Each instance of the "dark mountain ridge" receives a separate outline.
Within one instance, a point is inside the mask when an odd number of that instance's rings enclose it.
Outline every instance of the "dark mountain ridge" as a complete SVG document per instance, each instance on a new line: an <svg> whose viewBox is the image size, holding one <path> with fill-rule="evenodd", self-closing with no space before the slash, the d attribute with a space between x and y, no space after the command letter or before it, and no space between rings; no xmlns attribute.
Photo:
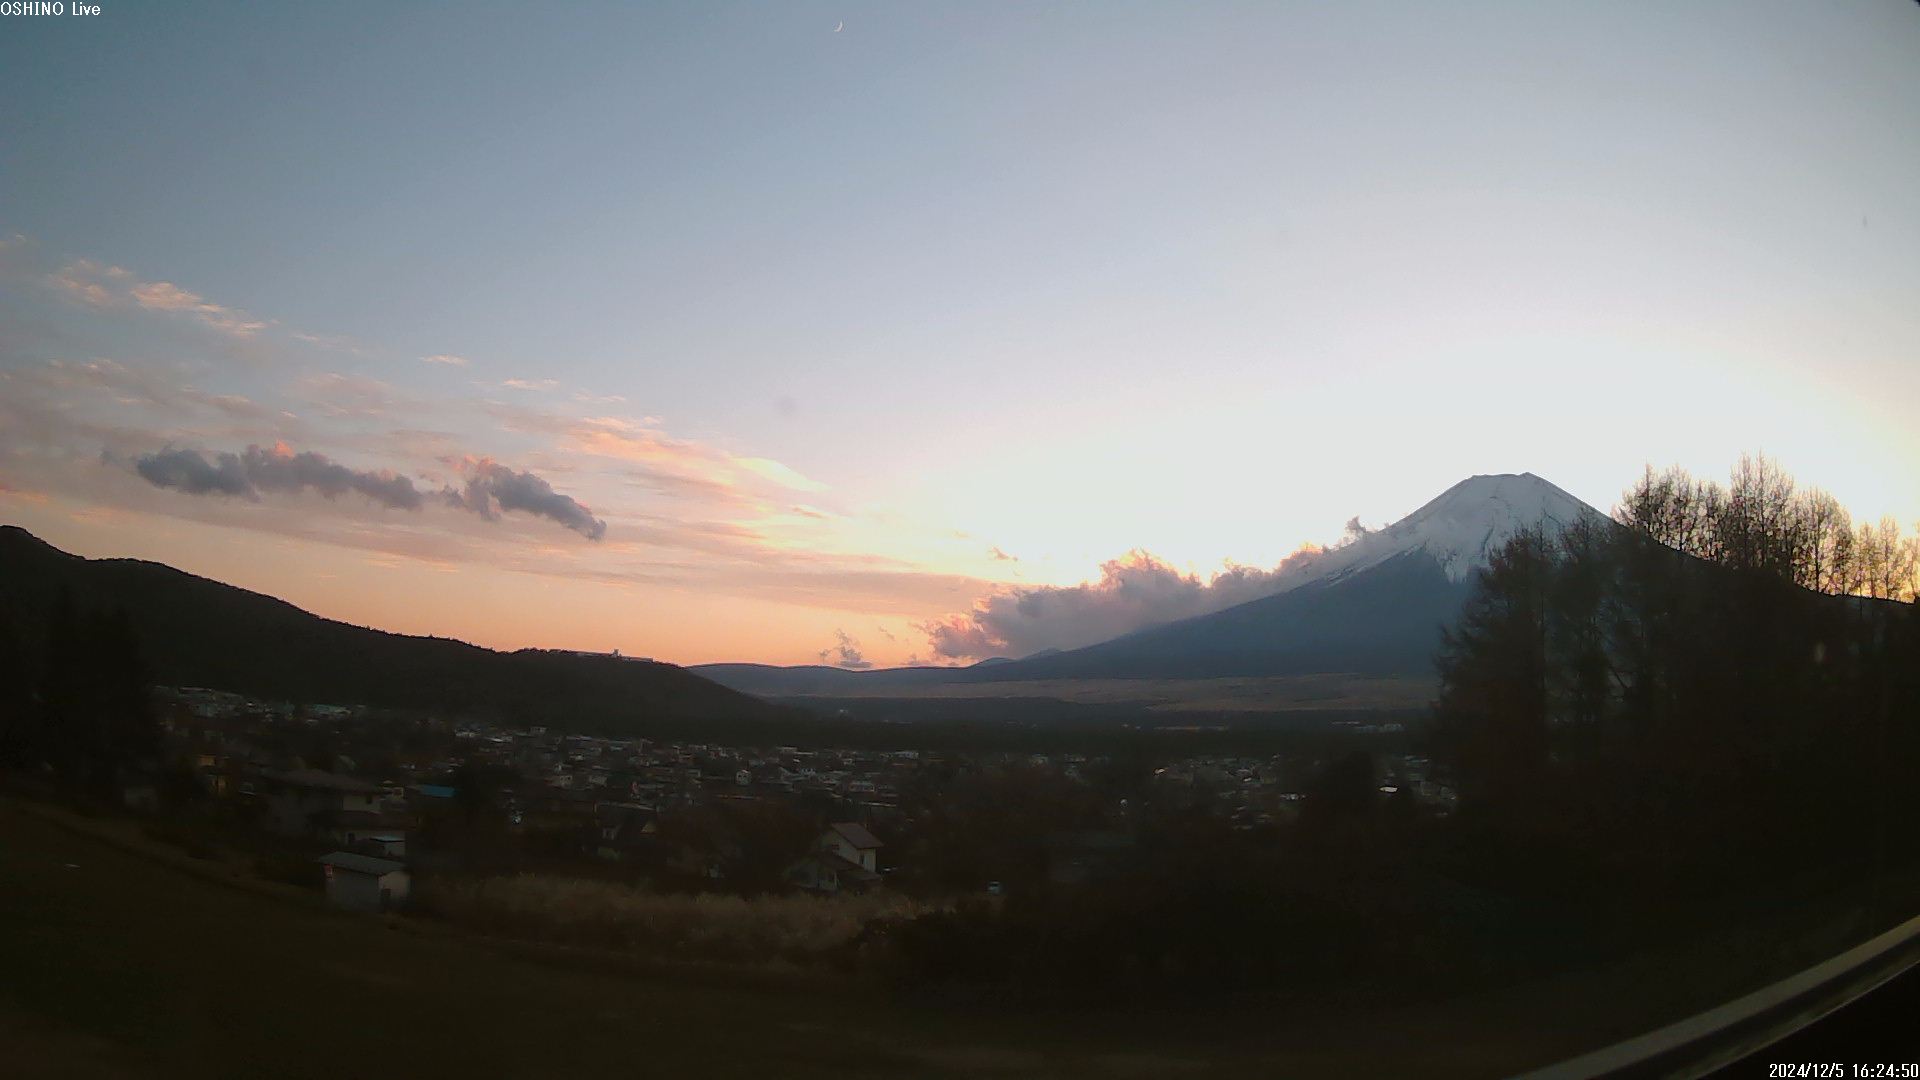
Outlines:
<svg viewBox="0 0 1920 1080"><path fill-rule="evenodd" d="M80 610L124 610L138 635L155 683L206 687L275 700L435 711L519 723L549 723L580 731L644 733L649 722L780 720L804 715L734 691L671 664L561 651L529 649L505 653L450 639L389 633L320 617L278 599L189 574L165 565L129 559L89 559L63 552L16 526L0 526L0 621L29 655L42 650L49 612L65 590Z"/></svg>

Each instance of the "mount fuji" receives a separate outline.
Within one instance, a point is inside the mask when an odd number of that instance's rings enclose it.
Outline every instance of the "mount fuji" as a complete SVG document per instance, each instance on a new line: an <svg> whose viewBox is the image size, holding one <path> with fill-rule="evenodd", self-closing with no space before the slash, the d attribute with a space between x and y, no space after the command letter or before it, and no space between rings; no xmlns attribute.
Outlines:
<svg viewBox="0 0 1920 1080"><path fill-rule="evenodd" d="M1518 531L1533 527L1552 533L1583 519L1605 522L1606 516L1539 476L1523 473L1475 476L1456 484L1397 522L1329 550L1289 572L1269 595L1212 613L1155 625L1095 645L962 668L910 668L855 672L823 667L778 668L761 665L705 665L692 670L727 686L757 694L814 694L886 686L906 691L931 685L1070 679L1191 679L1348 673L1372 675L1430 675L1442 627L1456 620L1469 594L1473 575Z"/></svg>
<svg viewBox="0 0 1920 1080"><path fill-rule="evenodd" d="M1401 520L1331 550L1292 573L1273 594L1220 611L1146 628L1097 645L993 666L983 677L995 680L1140 677L1197 678L1328 673L1423 674L1431 671L1440 629L1456 620L1469 594L1473 575L1517 532L1531 527L1553 533L1580 520L1605 521L1606 516L1541 477L1527 473L1474 476L1457 484Z"/></svg>

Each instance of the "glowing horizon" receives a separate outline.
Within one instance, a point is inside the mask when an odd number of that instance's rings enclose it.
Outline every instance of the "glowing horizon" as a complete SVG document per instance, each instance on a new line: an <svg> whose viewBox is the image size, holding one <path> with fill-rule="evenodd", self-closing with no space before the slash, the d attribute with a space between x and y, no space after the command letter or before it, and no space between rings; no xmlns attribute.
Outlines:
<svg viewBox="0 0 1920 1080"><path fill-rule="evenodd" d="M372 34L318 12L180 8L16 23L0 48L12 109L0 134L0 519L87 557L143 557L282 598L333 619L496 646L614 650L677 662L937 662L938 626L1011 589L1277 566L1304 543L1332 543L1349 517L1378 527L1473 473L1533 471L1605 512L1646 463L1719 479L1742 451L1763 451L1864 518L1920 523L1920 315L1920 127L1920 22L1895 9L1783 5L1659 11L1208 9L1111 11L868 8L856 18L810 7L637 10L531 23L510 7L469 9L457 46L435 13L396 11Z"/></svg>

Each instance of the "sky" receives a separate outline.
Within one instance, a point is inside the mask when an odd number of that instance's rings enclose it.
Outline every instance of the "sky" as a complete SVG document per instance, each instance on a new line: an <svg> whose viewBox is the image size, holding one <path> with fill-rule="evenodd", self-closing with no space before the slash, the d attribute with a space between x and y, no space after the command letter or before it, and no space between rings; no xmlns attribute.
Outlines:
<svg viewBox="0 0 1920 1080"><path fill-rule="evenodd" d="M610 649L684 663L732 660L857 666L961 662L1017 643L1060 648L1250 595L1296 550L1397 519L1470 474L1532 471L1605 511L1647 463L1720 478L1743 451L1766 452L1864 517L1920 518L1920 7L1907 3L1022 4L272 5L103 2L97 17L0 17L0 517L80 555L151 558L359 624L512 647Z"/></svg>

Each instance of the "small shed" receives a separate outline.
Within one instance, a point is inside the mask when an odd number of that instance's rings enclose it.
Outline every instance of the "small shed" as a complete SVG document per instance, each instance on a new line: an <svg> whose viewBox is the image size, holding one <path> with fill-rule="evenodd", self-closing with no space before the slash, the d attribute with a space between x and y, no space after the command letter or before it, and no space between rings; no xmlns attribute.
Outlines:
<svg viewBox="0 0 1920 1080"><path fill-rule="evenodd" d="M353 910L379 912L401 905L407 898L410 888L410 876L404 864L395 861L337 850L319 859L324 869L327 899L335 906Z"/></svg>

